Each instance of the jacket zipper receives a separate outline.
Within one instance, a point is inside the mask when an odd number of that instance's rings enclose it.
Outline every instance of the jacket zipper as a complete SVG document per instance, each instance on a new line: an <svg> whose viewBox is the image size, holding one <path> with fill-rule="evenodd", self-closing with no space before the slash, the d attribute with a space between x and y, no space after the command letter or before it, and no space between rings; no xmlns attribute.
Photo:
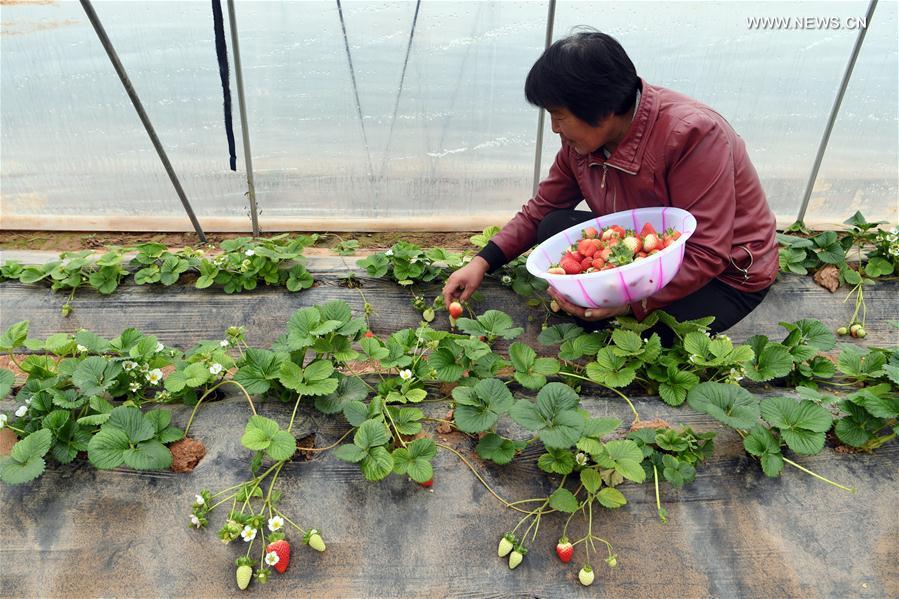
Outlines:
<svg viewBox="0 0 899 599"><path fill-rule="evenodd" d="M606 161L601 164L603 170L600 186L601 190L605 188L607 172L609 166L630 175L636 175L636 172L632 172L614 165L609 165ZM613 190L613 203L612 212L616 212L617 196L617 190ZM589 163L589 167L600 165L599 163Z"/></svg>
<svg viewBox="0 0 899 599"><path fill-rule="evenodd" d="M636 172L629 171L620 167L614 165L610 165L606 162L603 162L601 165L603 169L603 173L600 187L603 188L605 187L606 176L608 167L610 166L613 168L630 175L636 175ZM589 163L589 167L600 165L600 163Z"/></svg>

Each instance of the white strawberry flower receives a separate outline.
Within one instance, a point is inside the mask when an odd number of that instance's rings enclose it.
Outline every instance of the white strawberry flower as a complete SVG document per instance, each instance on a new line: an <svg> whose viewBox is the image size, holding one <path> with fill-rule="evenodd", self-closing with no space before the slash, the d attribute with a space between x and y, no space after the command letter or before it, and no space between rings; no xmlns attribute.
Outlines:
<svg viewBox="0 0 899 599"><path fill-rule="evenodd" d="M230 342L227 340L221 340L219 343L219 344L222 348L226 348L230 346Z"/></svg>
<svg viewBox="0 0 899 599"><path fill-rule="evenodd" d="M275 566L280 560L280 559L277 553L273 551L266 553L264 560L266 564L270 566Z"/></svg>
<svg viewBox="0 0 899 599"><path fill-rule="evenodd" d="M158 342L156 348L156 353L162 352L164 350L165 346L160 342Z"/></svg>
<svg viewBox="0 0 899 599"><path fill-rule="evenodd" d="M32 402L33 397L30 397L25 399L25 403L26 405L30 405Z"/></svg>
<svg viewBox="0 0 899 599"><path fill-rule="evenodd" d="M192 514L190 517L191 524L197 528L201 528L202 524L200 520L197 516Z"/></svg>
<svg viewBox="0 0 899 599"><path fill-rule="evenodd" d="M576 454L575 459L576 463L581 466L585 466L587 463L587 458L585 454L586 453L580 452Z"/></svg>
<svg viewBox="0 0 899 599"><path fill-rule="evenodd" d="M137 368L138 364L133 361L127 360L122 363L123 369L127 372L129 372Z"/></svg>
<svg viewBox="0 0 899 599"><path fill-rule="evenodd" d="M243 538L244 542L249 542L255 539L257 533L257 529L252 527L246 524L241 533L241 537Z"/></svg>
<svg viewBox="0 0 899 599"><path fill-rule="evenodd" d="M88 351L87 347L80 344L76 344L76 350L80 353L85 353Z"/></svg>
<svg viewBox="0 0 899 599"><path fill-rule="evenodd" d="M0 414L0 429L4 428L5 427L8 420L8 416L5 414Z"/></svg>
<svg viewBox="0 0 899 599"><path fill-rule="evenodd" d="M161 369L156 368L146 374L146 379L152 384L157 384L161 381L163 377L163 373Z"/></svg>
<svg viewBox="0 0 899 599"><path fill-rule="evenodd" d="M250 257L255 255L255 251L252 249L248 249L244 252L245 256L246 256Z"/></svg>
<svg viewBox="0 0 899 599"><path fill-rule="evenodd" d="M144 373L147 373L149 370L149 365L145 363L144 363L140 365L140 371Z"/></svg>
<svg viewBox="0 0 899 599"><path fill-rule="evenodd" d="M384 252L385 257L386 256L393 256L393 252L392 249L389 249Z"/></svg>
<svg viewBox="0 0 899 599"><path fill-rule="evenodd" d="M25 416L28 410L28 406L24 405L21 405L15 412L15 416L19 418L21 418Z"/></svg>
<svg viewBox="0 0 899 599"><path fill-rule="evenodd" d="M132 382L131 384L130 382L129 388L131 392L137 392L140 388L141 387L140 383L136 382Z"/></svg>
<svg viewBox="0 0 899 599"><path fill-rule="evenodd" d="M400 371L399 375L402 380L409 380L413 377L411 370L407 369L405 369Z"/></svg>
<svg viewBox="0 0 899 599"><path fill-rule="evenodd" d="M202 496L198 494L199 495L195 495L195 503L197 506L201 506L205 504L205 500Z"/></svg>
<svg viewBox="0 0 899 599"><path fill-rule="evenodd" d="M284 519L279 516L272 516L268 521L268 527L270 531L275 532L283 528L285 523Z"/></svg>

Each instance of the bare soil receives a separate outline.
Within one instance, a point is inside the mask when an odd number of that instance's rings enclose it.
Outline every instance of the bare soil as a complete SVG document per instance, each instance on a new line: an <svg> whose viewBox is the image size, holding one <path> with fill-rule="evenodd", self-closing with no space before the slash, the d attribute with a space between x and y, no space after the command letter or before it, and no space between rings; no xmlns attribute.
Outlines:
<svg viewBox="0 0 899 599"><path fill-rule="evenodd" d="M205 455L206 451L204 444L199 440L191 438L185 438L170 445L169 448L173 456L173 460L171 470L180 473L188 473L192 471Z"/></svg>

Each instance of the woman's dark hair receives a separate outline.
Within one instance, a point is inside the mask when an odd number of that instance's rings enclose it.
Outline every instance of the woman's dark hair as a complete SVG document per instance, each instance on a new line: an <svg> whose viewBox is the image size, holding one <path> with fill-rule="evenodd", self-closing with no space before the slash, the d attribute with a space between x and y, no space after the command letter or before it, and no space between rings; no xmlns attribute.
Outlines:
<svg viewBox="0 0 899 599"><path fill-rule="evenodd" d="M565 108L580 119L594 126L611 114L622 115L633 109L639 81L634 65L621 45L609 35L592 30L574 34L553 43L532 66L525 83L525 96L529 103L545 109Z"/></svg>

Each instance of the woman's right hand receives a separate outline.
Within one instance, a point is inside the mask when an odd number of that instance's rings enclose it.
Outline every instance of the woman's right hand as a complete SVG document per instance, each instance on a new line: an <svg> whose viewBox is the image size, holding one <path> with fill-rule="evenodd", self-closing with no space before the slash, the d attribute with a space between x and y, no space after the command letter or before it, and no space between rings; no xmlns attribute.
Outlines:
<svg viewBox="0 0 899 599"><path fill-rule="evenodd" d="M489 265L485 259L479 256L475 256L468 264L452 273L448 279L443 289L443 294L445 305L448 306L452 302L457 300L463 302L467 301L472 294L476 291L481 284L486 274L489 269Z"/></svg>

